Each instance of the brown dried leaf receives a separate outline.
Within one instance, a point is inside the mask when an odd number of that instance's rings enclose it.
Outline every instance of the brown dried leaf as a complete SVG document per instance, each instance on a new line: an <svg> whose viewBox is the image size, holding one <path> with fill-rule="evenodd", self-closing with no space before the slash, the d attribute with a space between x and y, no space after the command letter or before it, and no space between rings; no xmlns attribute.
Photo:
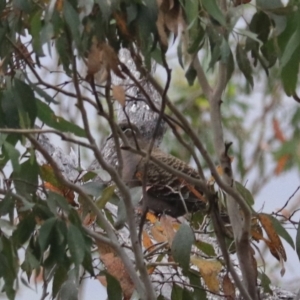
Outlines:
<svg viewBox="0 0 300 300"><path fill-rule="evenodd" d="M223 291L227 299L231 300L235 299L235 287L234 285L231 281L227 273L223 278L222 287L223 287Z"/></svg>
<svg viewBox="0 0 300 300"><path fill-rule="evenodd" d="M156 267L154 266L150 266L152 267L148 267L147 271L150 276L154 271Z"/></svg>
<svg viewBox="0 0 300 300"><path fill-rule="evenodd" d="M257 215L262 226L266 232L268 236L270 241L267 244L270 249L270 250L274 257L276 257L279 261L281 255L283 259L285 262L287 258L286 253L281 241L273 225L271 218L266 214L261 213Z"/></svg>
<svg viewBox="0 0 300 300"><path fill-rule="evenodd" d="M112 88L112 94L113 96L121 105L123 108L125 105L125 101L126 97L125 96L125 92L123 87L119 85L113 85Z"/></svg>
<svg viewBox="0 0 300 300"><path fill-rule="evenodd" d="M115 17L116 24L119 30L124 37L130 40L131 38L131 36L128 29L127 25L127 21L126 16L123 12L117 11L116 10L113 14L114 19Z"/></svg>
<svg viewBox="0 0 300 300"><path fill-rule="evenodd" d="M282 130L281 129L279 122L276 118L273 118L272 123L273 123L273 127L275 138L279 140L279 141L283 143L287 140L286 139L284 135Z"/></svg>
<svg viewBox="0 0 300 300"><path fill-rule="evenodd" d="M219 283L218 276L222 266L220 262L216 260L208 260L197 258L199 257L192 256L191 259L191 263L192 263L198 267L201 274L205 283L210 291L214 293L218 293L219 291Z"/></svg>
<svg viewBox="0 0 300 300"><path fill-rule="evenodd" d="M88 226L89 226L94 223L96 219L96 215L92 213L87 213L83 221L83 225Z"/></svg>
<svg viewBox="0 0 300 300"><path fill-rule="evenodd" d="M156 226L154 227L155 226L151 227L151 233L152 235L154 240L160 243L166 242L167 241L167 237L159 231L159 230Z"/></svg>
<svg viewBox="0 0 300 300"><path fill-rule="evenodd" d="M178 29L186 27L185 21L184 20L182 8L178 0L174 1L175 0L157 0L157 4L159 9L158 16L156 24L159 36L162 43L166 48L168 44L168 38L169 32L173 32L176 38L178 33Z"/></svg>
<svg viewBox="0 0 300 300"><path fill-rule="evenodd" d="M152 212L148 212L146 216L147 221L148 221L152 224L154 224L158 219L155 214L151 213Z"/></svg>
<svg viewBox="0 0 300 300"><path fill-rule="evenodd" d="M55 9L59 12L61 12L63 8L63 0L57 0L55 4Z"/></svg>
<svg viewBox="0 0 300 300"><path fill-rule="evenodd" d="M121 72L118 67L119 63L118 57L116 53L112 47L106 43L102 42L98 42L96 38L93 38L92 44L88 54L87 60L86 65L87 63L87 81L92 76L96 75L99 81L101 77L102 82L106 80L109 71L111 70L118 76L124 79L125 78Z"/></svg>
<svg viewBox="0 0 300 300"><path fill-rule="evenodd" d="M145 249L147 249L152 246L153 246L153 244L150 238L150 237L146 231L143 231L142 236L143 234L143 245Z"/></svg>
<svg viewBox="0 0 300 300"><path fill-rule="evenodd" d="M105 43L102 43L101 45L101 49L102 49L104 54L103 57L105 59L108 69L113 71L116 75L123 79L125 79L124 75L123 75L118 67L119 65L119 59L116 52L114 50L111 46Z"/></svg>
<svg viewBox="0 0 300 300"><path fill-rule="evenodd" d="M263 236L263 232L261 226L259 224L257 219L256 218L252 220L251 229L251 235L254 240L258 242L259 240L263 240L264 239Z"/></svg>
<svg viewBox="0 0 300 300"><path fill-rule="evenodd" d="M276 175L280 175L284 170L286 165L290 158L290 155L286 154L282 156L278 159L277 164L275 169L275 173Z"/></svg>
<svg viewBox="0 0 300 300"><path fill-rule="evenodd" d="M171 246L175 235L175 230L174 232L172 218L166 215L163 215L160 219L161 227L162 225L164 235L166 236L169 244L169 246Z"/></svg>
<svg viewBox="0 0 300 300"><path fill-rule="evenodd" d="M107 287L107 281L105 276L97 276L97 278L104 287Z"/></svg>
<svg viewBox="0 0 300 300"><path fill-rule="evenodd" d="M92 44L90 50L88 54L87 61L87 74L89 75L93 75L100 71L101 70L105 71L105 64L103 56L104 55L103 51L96 41L96 39L93 39Z"/></svg>
<svg viewBox="0 0 300 300"><path fill-rule="evenodd" d="M105 245L105 246L101 243L97 243L99 254L100 252L100 258L106 268L108 273L114 277L119 281L124 297L130 299L132 295L135 288L133 283L129 275L126 270L125 266L120 258L116 255L114 251L108 252L109 251L113 249L109 246Z"/></svg>

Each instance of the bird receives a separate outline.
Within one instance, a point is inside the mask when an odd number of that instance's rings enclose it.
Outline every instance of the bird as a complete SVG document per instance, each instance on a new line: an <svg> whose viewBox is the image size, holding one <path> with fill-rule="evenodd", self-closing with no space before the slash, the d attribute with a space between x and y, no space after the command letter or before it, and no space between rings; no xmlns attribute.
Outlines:
<svg viewBox="0 0 300 300"><path fill-rule="evenodd" d="M159 166L149 159L148 163L146 158L129 150L128 147L123 145L121 148L122 162L123 160L122 178L129 188L146 185L146 189L142 199L143 207L157 215L165 214L175 218L177 218L187 213L191 213L206 209L206 202L202 192L199 187L188 183L185 179L175 175ZM183 161L176 157L164 152L158 147L154 146L151 152L151 156L161 162L195 179L200 179L198 172ZM149 149L150 142L144 139L138 129L134 126L127 126L122 124L121 128L125 135L130 146L136 149L146 151ZM146 169L147 173L144 175L146 162L148 164Z"/></svg>

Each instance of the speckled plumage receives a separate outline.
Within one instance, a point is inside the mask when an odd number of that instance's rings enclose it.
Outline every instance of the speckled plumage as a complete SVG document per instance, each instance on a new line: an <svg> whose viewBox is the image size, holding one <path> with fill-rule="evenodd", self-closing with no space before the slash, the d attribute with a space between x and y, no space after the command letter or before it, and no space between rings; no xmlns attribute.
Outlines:
<svg viewBox="0 0 300 300"><path fill-rule="evenodd" d="M200 210L204 210L206 206L201 190L194 186L189 184L183 179L178 177L158 166L153 162L149 160L147 168L147 174L146 178L147 192L146 199L143 199L150 210L157 214L165 213L174 217L178 217L185 214L186 210L182 202L184 199L188 212L194 212ZM129 151L124 150L122 151L123 163L123 178L130 187L138 186L143 184L146 159ZM196 170L192 168L187 164L179 159L162 151L158 148L152 148L151 156L175 169L184 173L194 178L198 179L200 178ZM148 146L146 142L138 140L140 148L145 150ZM131 147L135 144L132 139ZM129 141L131 137L129 134Z"/></svg>

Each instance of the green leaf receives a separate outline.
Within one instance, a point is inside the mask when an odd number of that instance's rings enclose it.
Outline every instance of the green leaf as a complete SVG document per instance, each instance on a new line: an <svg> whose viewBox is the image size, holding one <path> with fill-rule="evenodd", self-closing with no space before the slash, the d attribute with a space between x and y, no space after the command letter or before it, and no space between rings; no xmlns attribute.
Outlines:
<svg viewBox="0 0 300 300"><path fill-rule="evenodd" d="M250 191L240 183L236 181L235 180L235 184L238 191L241 195L251 207L252 206L254 205L254 199Z"/></svg>
<svg viewBox="0 0 300 300"><path fill-rule="evenodd" d="M272 295L273 294L272 290L270 286L271 282L267 275L264 273L262 273L258 272L258 277L261 281L261 286L263 287L264 293L267 293Z"/></svg>
<svg viewBox="0 0 300 300"><path fill-rule="evenodd" d="M50 127L58 130L64 132L70 132L80 137L86 137L86 134L84 130L75 124L72 123L68 121L63 118L56 115L55 114L51 108L43 102L37 99L38 114L38 118L43 122Z"/></svg>
<svg viewBox="0 0 300 300"><path fill-rule="evenodd" d="M26 216L25 216L23 220L21 220L13 234L13 240L17 246L17 247L21 247L30 237L33 233L35 229L36 224L35 220L35 216L31 213Z"/></svg>
<svg viewBox="0 0 300 300"><path fill-rule="evenodd" d="M295 239L296 248L296 252L298 256L298 257L300 261L300 221L299 221L297 229L296 240Z"/></svg>
<svg viewBox="0 0 300 300"><path fill-rule="evenodd" d="M62 286L58 298L62 300L78 300L78 285L75 284L74 280L68 279Z"/></svg>
<svg viewBox="0 0 300 300"><path fill-rule="evenodd" d="M106 271L107 289L107 295L109 300L122 300L123 296L122 295L122 290L119 282L116 278L112 276L108 273Z"/></svg>
<svg viewBox="0 0 300 300"><path fill-rule="evenodd" d="M13 0L13 5L14 7L27 13L30 13L32 8L32 5L30 0Z"/></svg>
<svg viewBox="0 0 300 300"><path fill-rule="evenodd" d="M21 266L22 269L25 273L26 271L28 281L29 281L33 270L37 269L40 267L40 263L39 262L36 258L31 252L31 250L28 246L25 253L25 259Z"/></svg>
<svg viewBox="0 0 300 300"><path fill-rule="evenodd" d="M61 33L57 39L55 40L56 44L55 42L56 49L59 55L60 62L62 63L64 71L67 73L65 74L71 77L71 75L72 73L70 67L70 58L72 54L71 53L67 38L65 33Z"/></svg>
<svg viewBox="0 0 300 300"><path fill-rule="evenodd" d="M184 287L182 295L182 299L189 300L194 300L193 293L193 292L185 288Z"/></svg>
<svg viewBox="0 0 300 300"><path fill-rule="evenodd" d="M201 2L205 9L212 18L219 22L222 26L226 26L226 21L224 16L216 2L216 0L201 0Z"/></svg>
<svg viewBox="0 0 300 300"><path fill-rule="evenodd" d="M79 15L74 8L69 2L70 1L65 0L63 4L63 14L71 32L76 45L80 53L81 53L82 49L81 41L80 37L79 26L81 22L80 23Z"/></svg>
<svg viewBox="0 0 300 300"><path fill-rule="evenodd" d="M52 236L51 235L53 228L57 220L56 217L51 217L53 218L50 218L44 222L39 231L38 241L40 246L41 252L44 252L47 248L49 246L50 242Z"/></svg>
<svg viewBox="0 0 300 300"><path fill-rule="evenodd" d="M223 63L227 63L229 59L231 51L230 47L227 40L224 38L222 38L222 41L220 46L220 50L221 60Z"/></svg>
<svg viewBox="0 0 300 300"><path fill-rule="evenodd" d="M1 106L4 117L4 123L7 127L12 128L18 128L19 126L19 118L18 107L16 103L14 95L12 91L13 90L6 90L2 93L1 102Z"/></svg>
<svg viewBox="0 0 300 300"><path fill-rule="evenodd" d="M12 178L13 178L16 190L20 195L22 195L29 194L27 195L35 194L36 191L38 186L38 175L39 167L35 159L35 157L32 158L34 159L29 159L23 163L21 165L20 171L18 172L14 172Z"/></svg>
<svg viewBox="0 0 300 300"><path fill-rule="evenodd" d="M184 273L189 279L191 285L195 286L193 294L195 300L196 299L207 300L207 295L206 291L203 287L200 278L200 273L194 270L188 270L187 274Z"/></svg>
<svg viewBox="0 0 300 300"><path fill-rule="evenodd" d="M33 49L38 56L44 56L43 50L42 48L40 35L42 26L41 16L42 14L42 10L40 10L36 12L32 18L30 24L30 32L32 36L33 40L32 43Z"/></svg>
<svg viewBox="0 0 300 300"><path fill-rule="evenodd" d="M213 45L215 46L211 46L212 51L211 54L211 58L209 64L209 68L207 69L212 69L217 61L219 61L221 57L221 50L220 45L221 47L220 41L215 41L217 42Z"/></svg>
<svg viewBox="0 0 300 300"><path fill-rule="evenodd" d="M281 1L282 0L257 0L257 2L256 3L259 8L266 9L271 9L283 7L283 5Z"/></svg>
<svg viewBox="0 0 300 300"><path fill-rule="evenodd" d="M198 30L197 31L196 37L195 35L194 38L190 38L190 42L189 45L188 50L187 50L189 54L193 54L198 52L201 48L204 42L205 32L205 31L201 25L200 23Z"/></svg>
<svg viewBox="0 0 300 300"><path fill-rule="evenodd" d="M211 244L210 244L200 240L195 242L195 246L205 254L209 256L216 256L216 254L214 248Z"/></svg>
<svg viewBox="0 0 300 300"><path fill-rule="evenodd" d="M70 223L68 230L68 240L69 250L73 259L75 265L78 269L79 266L83 261L85 254L85 242L81 232L75 225L71 224Z"/></svg>
<svg viewBox="0 0 300 300"><path fill-rule="evenodd" d="M236 48L236 57L238 65L241 71L244 75L248 82L251 86L253 89L253 84L252 69L246 52L240 44L238 44Z"/></svg>
<svg viewBox="0 0 300 300"><path fill-rule="evenodd" d="M286 64L281 70L281 74L280 72L282 82L284 87L284 89L287 95L290 96L294 95L297 86L298 78L299 67L300 57L300 45L293 54L289 61Z"/></svg>
<svg viewBox="0 0 300 300"><path fill-rule="evenodd" d="M204 31L200 24L199 15L198 17L199 9L199 1L197 0L193 0L189 1L185 1L184 5L184 9L187 21L188 25L189 24L187 29L189 34L189 45L193 44L194 52L197 50L200 43L204 36Z"/></svg>
<svg viewBox="0 0 300 300"><path fill-rule="evenodd" d="M289 243L292 248L295 249L295 246L293 241L290 235L280 222L274 217L271 215L268 216L271 218L274 228L278 234L279 235L284 239L285 239L287 243Z"/></svg>
<svg viewBox="0 0 300 300"><path fill-rule="evenodd" d="M102 15L104 21L107 22L109 19L111 15L111 2L109 2L101 0L95 0L95 3L99 5Z"/></svg>
<svg viewBox="0 0 300 300"><path fill-rule="evenodd" d="M68 277L67 275L67 271L64 266L60 265L59 264L56 270L53 278L52 293L52 297L55 298L64 282L66 281Z"/></svg>
<svg viewBox="0 0 300 300"><path fill-rule="evenodd" d="M0 0L0 10L1 14L2 12L6 7L6 0Z"/></svg>
<svg viewBox="0 0 300 300"><path fill-rule="evenodd" d="M16 254L16 250L14 247L13 243L3 235L2 236L0 242L1 246L2 244L0 255L0 271L5 283L3 287L2 288L5 292L7 296L8 299L14 300L16 291L14 290L15 282L17 276L18 268L18 259Z"/></svg>
<svg viewBox="0 0 300 300"><path fill-rule="evenodd" d="M8 142L4 142L4 147L11 161L12 165L14 171L18 173L21 169L19 162L20 153L19 152L16 148L9 143Z"/></svg>
<svg viewBox="0 0 300 300"><path fill-rule="evenodd" d="M52 97L45 92L45 91L38 87L38 85L31 82L27 79L29 82L30 87L40 96L48 103L52 103L57 104L59 103L52 98L54 97Z"/></svg>
<svg viewBox="0 0 300 300"><path fill-rule="evenodd" d="M190 258L190 254L192 245L194 242L194 234L190 227L186 224L182 224L176 234L173 241L171 248L172 254L174 258L175 261L178 262L183 269L186 270L189 268Z"/></svg>
<svg viewBox="0 0 300 300"><path fill-rule="evenodd" d="M192 86L194 83L196 76L197 78L197 73L192 64L191 64L185 74L185 76L188 82L189 86Z"/></svg>
<svg viewBox="0 0 300 300"><path fill-rule="evenodd" d="M235 69L235 65L233 55L231 51L231 50L230 48L230 52L227 63L227 83L230 80Z"/></svg>
<svg viewBox="0 0 300 300"><path fill-rule="evenodd" d="M176 284L173 284L173 286L171 294L171 300L183 300L184 298L182 297L183 293L183 288Z"/></svg>
<svg viewBox="0 0 300 300"><path fill-rule="evenodd" d="M34 92L32 90L29 85L18 79L14 79L14 91L15 97L18 97L18 103L22 104L22 109L19 105L18 110L23 112L24 116L23 115L24 120L28 116L30 120L30 124L25 124L26 127L33 127L35 122L35 119L37 115L37 107L36 100L34 96Z"/></svg>
<svg viewBox="0 0 300 300"><path fill-rule="evenodd" d="M101 196L96 202L96 204L99 209L103 209L108 201L112 198L115 193L114 191L115 191L116 186L114 185L110 186L109 186L104 189Z"/></svg>
<svg viewBox="0 0 300 300"><path fill-rule="evenodd" d="M107 186L103 183L98 181L92 181L94 182L89 182L82 185L81 184L81 188L85 191L85 193L94 197L99 198L106 187Z"/></svg>
<svg viewBox="0 0 300 300"><path fill-rule="evenodd" d="M9 193L7 193L4 198L0 202L0 216L3 216L9 214L11 217L13 214L13 212L15 203L13 198L11 194Z"/></svg>
<svg viewBox="0 0 300 300"><path fill-rule="evenodd" d="M283 68L287 65L290 60L292 60L293 56L296 51L299 52L300 40L300 20L293 34L290 38L288 42L285 47L284 51L280 60L280 64L281 68Z"/></svg>
<svg viewBox="0 0 300 300"><path fill-rule="evenodd" d="M48 193L47 204L52 213L55 214L57 213L57 209L60 208L64 210L64 211L68 213L70 211L70 207L65 197L57 193L49 191Z"/></svg>
<svg viewBox="0 0 300 300"><path fill-rule="evenodd" d="M118 209L117 218L115 222L114 227L117 229L121 229L124 225L127 219L127 216L125 204L123 200L121 199L118 203ZM142 187L137 187L130 189L131 198L133 206L135 206L138 204L142 197Z"/></svg>

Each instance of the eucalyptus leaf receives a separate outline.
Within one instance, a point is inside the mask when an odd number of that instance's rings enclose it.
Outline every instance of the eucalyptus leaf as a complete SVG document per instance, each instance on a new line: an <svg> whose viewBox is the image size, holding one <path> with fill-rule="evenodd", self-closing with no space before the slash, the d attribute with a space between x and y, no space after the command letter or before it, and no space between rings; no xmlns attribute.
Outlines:
<svg viewBox="0 0 300 300"><path fill-rule="evenodd" d="M171 250L175 261L179 263L184 270L187 270L189 267L191 250L192 244L193 244L195 239L194 234L192 230L188 225L184 224L182 224L176 234L172 243Z"/></svg>
<svg viewBox="0 0 300 300"><path fill-rule="evenodd" d="M120 284L118 280L108 273L106 272L107 287L107 291L108 299L113 300L121 300L123 299L122 290Z"/></svg>
<svg viewBox="0 0 300 300"><path fill-rule="evenodd" d="M295 245L290 235L280 222L274 217L270 215L271 216L269 216L272 221L274 228L278 234L279 235L284 239L285 239L288 244L294 249L295 249Z"/></svg>
<svg viewBox="0 0 300 300"><path fill-rule="evenodd" d="M295 243L296 247L296 252L298 256L298 257L300 261L300 222L299 220L297 231Z"/></svg>

